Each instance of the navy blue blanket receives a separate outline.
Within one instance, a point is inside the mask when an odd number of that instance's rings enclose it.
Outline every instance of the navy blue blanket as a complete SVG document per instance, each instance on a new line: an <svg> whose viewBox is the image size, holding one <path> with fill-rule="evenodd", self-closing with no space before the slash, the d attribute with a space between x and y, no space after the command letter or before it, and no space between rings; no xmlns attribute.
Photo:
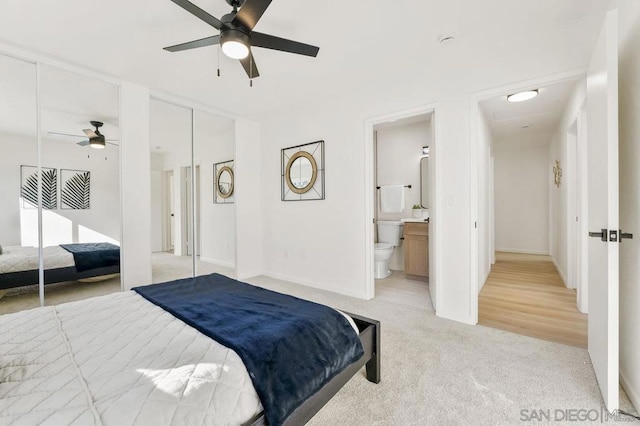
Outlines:
<svg viewBox="0 0 640 426"><path fill-rule="evenodd" d="M105 267L115 266L120 264L120 250L118 246L108 243L82 243L78 244L62 244L59 246L73 254L74 258L75 266L78 272L82 272L94 269Z"/></svg>
<svg viewBox="0 0 640 426"><path fill-rule="evenodd" d="M264 408L266 417L270 426L280 425L299 406L342 370L362 357L364 353L359 337L346 319L338 312L328 307L240 282L218 274L205 276L134 288L142 296L223 345L235 351L242 359Z"/></svg>

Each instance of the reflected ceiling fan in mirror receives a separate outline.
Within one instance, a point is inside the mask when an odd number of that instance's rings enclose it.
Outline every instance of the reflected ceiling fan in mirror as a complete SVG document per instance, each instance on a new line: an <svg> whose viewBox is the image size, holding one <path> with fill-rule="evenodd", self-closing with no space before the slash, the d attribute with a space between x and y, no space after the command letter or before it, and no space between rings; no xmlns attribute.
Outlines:
<svg viewBox="0 0 640 426"><path fill-rule="evenodd" d="M187 0L170 0L176 4L219 31L220 34L164 48L164 50L171 52L177 52L191 49L219 44L224 54L230 58L239 60L250 79L260 76L251 51L252 47L259 47L313 57L316 57L319 51L318 47L274 36L253 31L255 26L270 4L272 0L224 0L233 8L232 12L225 15L219 20L194 4Z"/></svg>
<svg viewBox="0 0 640 426"><path fill-rule="evenodd" d="M73 137L86 139L76 143L77 145L84 146L88 145L96 149L104 149L107 144L118 146L118 144L112 142L117 142L117 140L107 140L103 134L98 129L105 124L99 121L90 121L90 123L96 130L86 129L82 130L86 135L76 135L63 133L53 132L48 132L48 134L55 135Z"/></svg>

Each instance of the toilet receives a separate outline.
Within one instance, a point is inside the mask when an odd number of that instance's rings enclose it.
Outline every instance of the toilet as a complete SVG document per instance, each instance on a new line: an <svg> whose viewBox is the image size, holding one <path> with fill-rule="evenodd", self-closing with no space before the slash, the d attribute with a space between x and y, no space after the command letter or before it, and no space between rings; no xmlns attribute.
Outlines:
<svg viewBox="0 0 640 426"><path fill-rule="evenodd" d="M378 241L374 246L375 279L381 279L386 278L391 275L391 271L389 269L389 262L395 247L399 246L403 228L402 222L398 221L377 221Z"/></svg>

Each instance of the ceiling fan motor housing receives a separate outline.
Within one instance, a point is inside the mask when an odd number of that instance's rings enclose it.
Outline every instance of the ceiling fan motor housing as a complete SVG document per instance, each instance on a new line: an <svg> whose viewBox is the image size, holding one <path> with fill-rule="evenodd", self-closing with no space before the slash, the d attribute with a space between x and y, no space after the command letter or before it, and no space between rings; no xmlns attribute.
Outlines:
<svg viewBox="0 0 640 426"><path fill-rule="evenodd" d="M247 0L225 0L230 6L239 8L243 6L246 1Z"/></svg>
<svg viewBox="0 0 640 426"><path fill-rule="evenodd" d="M238 29L225 29L220 32L220 44L222 45L228 41L237 41L242 43L248 46L250 45L249 36L244 32Z"/></svg>

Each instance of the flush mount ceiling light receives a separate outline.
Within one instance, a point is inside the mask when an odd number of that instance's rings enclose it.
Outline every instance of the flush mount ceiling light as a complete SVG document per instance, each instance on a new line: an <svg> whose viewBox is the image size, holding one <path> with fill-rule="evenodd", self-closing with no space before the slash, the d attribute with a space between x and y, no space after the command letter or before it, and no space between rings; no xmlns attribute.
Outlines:
<svg viewBox="0 0 640 426"><path fill-rule="evenodd" d="M535 90L530 90L517 93L513 94L507 96L507 101L514 103L526 101L534 98L539 95L539 91L537 89Z"/></svg>

